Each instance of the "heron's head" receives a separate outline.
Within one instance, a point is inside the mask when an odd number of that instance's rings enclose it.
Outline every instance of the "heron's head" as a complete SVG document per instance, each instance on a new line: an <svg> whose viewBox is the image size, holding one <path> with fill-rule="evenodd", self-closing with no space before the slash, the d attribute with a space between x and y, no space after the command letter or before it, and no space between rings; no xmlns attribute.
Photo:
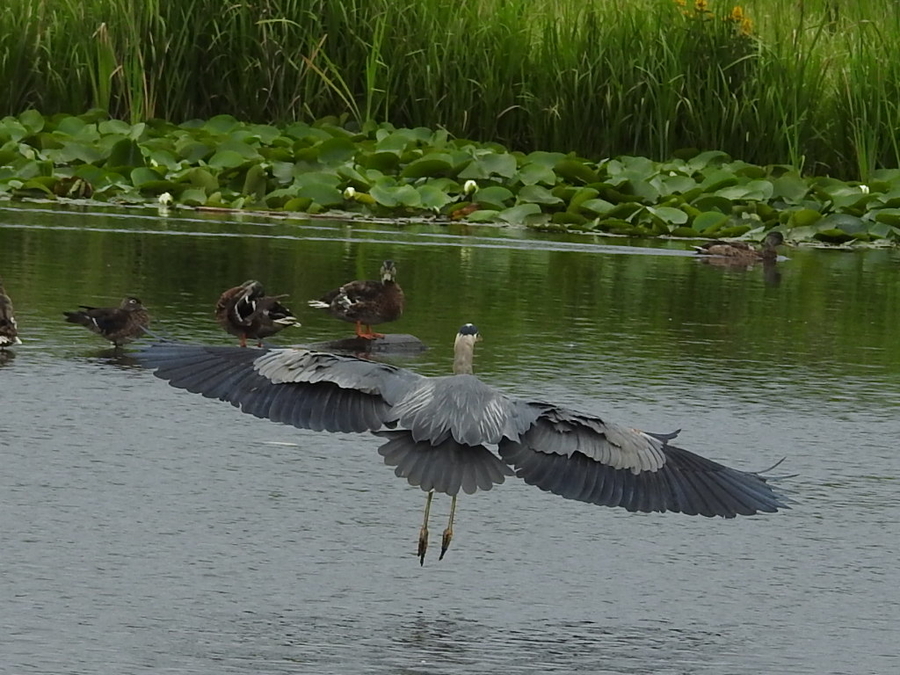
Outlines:
<svg viewBox="0 0 900 675"><path fill-rule="evenodd" d="M397 272L395 263L391 260L385 260L382 265L380 271L381 279L383 283L390 282L394 282L396 277L396 272Z"/></svg>
<svg viewBox="0 0 900 675"><path fill-rule="evenodd" d="M763 243L765 247L771 249L784 243L784 237L782 233L778 231L771 231L767 233Z"/></svg>
<svg viewBox="0 0 900 675"><path fill-rule="evenodd" d="M482 340L477 328L474 324L466 323L460 328L456 337L455 344L463 343L474 346L474 343Z"/></svg>
<svg viewBox="0 0 900 675"><path fill-rule="evenodd" d="M143 309L142 301L138 298L129 296L129 297L124 298L120 304L120 309L132 311L135 310Z"/></svg>

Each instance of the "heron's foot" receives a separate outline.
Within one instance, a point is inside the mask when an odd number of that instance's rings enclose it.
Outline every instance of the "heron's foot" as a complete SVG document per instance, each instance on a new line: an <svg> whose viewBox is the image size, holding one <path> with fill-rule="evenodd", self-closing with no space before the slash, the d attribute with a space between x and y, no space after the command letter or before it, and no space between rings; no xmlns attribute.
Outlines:
<svg viewBox="0 0 900 675"><path fill-rule="evenodd" d="M420 566L424 566L424 559L428 544L428 528L424 526L420 529L418 544L418 549L417 554L420 561Z"/></svg>
<svg viewBox="0 0 900 675"><path fill-rule="evenodd" d="M452 527L449 527L444 530L442 538L441 552L438 560L442 560L450 544L452 539L453 533Z"/></svg>
<svg viewBox="0 0 900 675"><path fill-rule="evenodd" d="M247 344L247 336L243 334L239 336L240 340L240 347L246 348Z"/></svg>

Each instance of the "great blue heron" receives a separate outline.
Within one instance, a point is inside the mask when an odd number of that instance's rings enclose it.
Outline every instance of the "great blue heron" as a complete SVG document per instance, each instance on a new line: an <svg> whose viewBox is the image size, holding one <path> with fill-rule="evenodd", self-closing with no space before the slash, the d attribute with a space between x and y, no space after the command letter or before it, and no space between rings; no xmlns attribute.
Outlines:
<svg viewBox="0 0 900 675"><path fill-rule="evenodd" d="M309 349L242 350L238 348L195 346L170 343L155 344L137 358L173 386L231 403L246 413L307 429L346 432L372 432L388 440L378 450L395 474L428 493L418 552L422 563L427 545L429 511L434 491L452 495L450 519L443 536L441 558L450 544L457 496L461 488L467 494L491 488L513 474L546 491L574 500L644 512L673 511L694 515L731 517L779 510L787 505L762 475L736 470L669 444L675 434L661 435L643 432L553 404L511 397L480 381L472 372L474 346L480 335L473 324L465 324L455 338L453 376L427 377L392 365ZM486 446L497 446L496 454Z"/></svg>
<svg viewBox="0 0 900 675"><path fill-rule="evenodd" d="M397 268L394 262L386 259L380 268L380 281L351 281L325 294L318 300L308 301L311 307L326 309L335 317L356 324L356 335L362 338L372 339L384 336L371 330L370 326L397 320L402 314L405 302L404 294L396 279Z"/></svg>
<svg viewBox="0 0 900 675"><path fill-rule="evenodd" d="M776 231L769 231L763 241L762 247L758 250L746 242L740 241L728 242L718 240L707 242L700 246L694 247L698 254L715 257L726 263L732 263L736 265L749 265L760 262L774 263L777 258L777 252L776 247L784 243L783 233Z"/></svg>
<svg viewBox="0 0 900 675"><path fill-rule="evenodd" d="M12 301L5 291L2 280L0 280L0 349L4 349L9 346L21 344L17 331L17 324L14 314Z"/></svg>
<svg viewBox="0 0 900 675"><path fill-rule="evenodd" d="M64 312L67 322L82 325L111 342L116 348L143 335L150 319L149 315L139 299L134 297L125 297L118 307L98 308L87 306L80 306L80 311Z"/></svg>
<svg viewBox="0 0 900 675"><path fill-rule="evenodd" d="M290 310L278 301L286 295L266 296L262 283L249 279L239 286L231 288L222 293L216 305L215 316L219 324L228 332L239 337L241 347L245 347L248 337L260 341L277 333L288 326L301 326L300 322L294 317Z"/></svg>

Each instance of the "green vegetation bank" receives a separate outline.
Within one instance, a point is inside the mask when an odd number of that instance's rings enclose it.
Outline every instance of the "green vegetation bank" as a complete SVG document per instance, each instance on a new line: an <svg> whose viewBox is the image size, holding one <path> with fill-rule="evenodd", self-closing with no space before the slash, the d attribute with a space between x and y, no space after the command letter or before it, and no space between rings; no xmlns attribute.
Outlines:
<svg viewBox="0 0 900 675"><path fill-rule="evenodd" d="M0 114L7 114L0 129L0 194L20 196L38 192L130 200L166 194L187 204L307 211L339 208L376 214L395 209L553 226L629 232L716 235L781 226L799 238L896 240L896 167L900 166L900 6L887 0L859 3L840 0L751 0L740 4L662 0L463 0L451 4L421 0L260 0L222 4L205 0L137 3L118 0L11 0L10 10L0 14ZM302 169L318 172L320 180L300 179ZM176 126L154 120L195 120ZM185 137L198 144L184 154ZM72 116L92 107L103 112ZM245 146L217 147L219 140Z"/></svg>

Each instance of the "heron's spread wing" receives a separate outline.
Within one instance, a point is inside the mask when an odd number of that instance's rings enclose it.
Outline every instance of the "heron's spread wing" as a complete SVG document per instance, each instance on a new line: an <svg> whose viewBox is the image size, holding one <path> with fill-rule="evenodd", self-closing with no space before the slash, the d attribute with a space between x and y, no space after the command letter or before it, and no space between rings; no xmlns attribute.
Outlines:
<svg viewBox="0 0 900 675"><path fill-rule="evenodd" d="M466 494L472 494L478 490L489 490L493 485L503 483L506 476L514 475L512 470L484 446L479 445L473 446L460 443L450 437L437 444L426 441L416 441L408 430L376 432L376 435L390 439L377 449L387 465L395 467L395 475L407 479L409 483L426 491L433 490L455 496L461 488Z"/></svg>
<svg viewBox="0 0 900 675"><path fill-rule="evenodd" d="M541 409L534 426L517 441L505 440L500 443L499 451L502 458L516 469L516 474L530 484L567 498L602 505L623 507L631 511L674 511L694 515L733 517L761 512L773 512L786 507L784 500L762 476L733 469L667 443L666 437L657 437L624 427L605 423L600 419L546 404L530 404Z"/></svg>
<svg viewBox="0 0 900 675"><path fill-rule="evenodd" d="M155 374L176 387L228 402L249 414L298 427L322 431L362 432L381 428L390 408L375 388L367 391L347 387L323 377L313 384L301 377L296 381L288 380L284 371L278 378L277 357L266 361L268 375L260 370L259 361L291 350L265 350L234 347L211 347L161 342L138 354L137 358L144 366L157 369Z"/></svg>
<svg viewBox="0 0 900 675"><path fill-rule="evenodd" d="M331 383L345 389L349 389L381 397L389 405L393 405L420 382L429 378L392 365L332 353L301 349L267 350L254 361L254 367L261 375L274 384L289 383Z"/></svg>

